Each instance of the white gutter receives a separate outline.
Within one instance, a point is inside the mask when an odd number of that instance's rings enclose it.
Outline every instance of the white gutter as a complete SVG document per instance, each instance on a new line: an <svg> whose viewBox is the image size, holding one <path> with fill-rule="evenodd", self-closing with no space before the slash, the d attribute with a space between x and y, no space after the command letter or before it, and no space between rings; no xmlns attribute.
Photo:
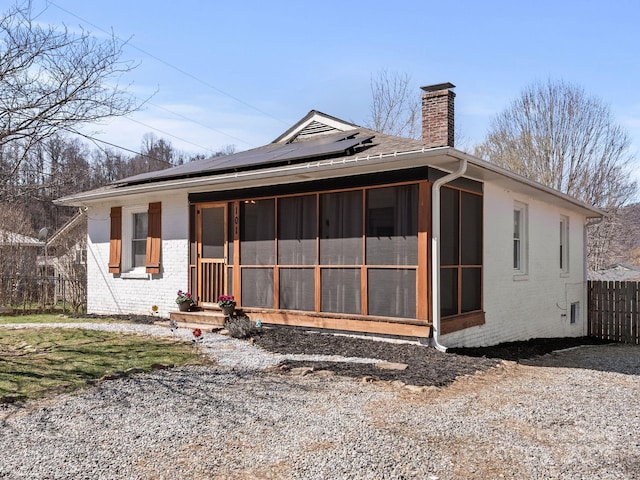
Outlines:
<svg viewBox="0 0 640 480"><path fill-rule="evenodd" d="M178 189L189 189L193 192L209 190L220 186L225 189L243 189L262 184L280 183L283 178L293 179L296 174L304 178L285 181L302 181L328 177L322 177L331 171L333 176L342 176L346 170L364 167L375 169L380 162L386 164L392 159L393 169L400 169L427 164L437 169L450 170L451 166L439 165L438 160L464 160L478 172L485 172L550 195L580 208L601 215L605 213L590 205L483 160L450 147L424 148L414 150L325 160L262 169L228 173L221 175L206 175L202 177L196 177L161 180L134 185L113 185L91 191L74 194L55 200L54 203L60 205L85 206L92 202L129 195L143 194ZM477 177L473 172L469 172L470 177L480 181L489 181L489 178Z"/></svg>
<svg viewBox="0 0 640 480"><path fill-rule="evenodd" d="M310 175L314 173L336 168L356 166L369 164L374 165L392 158L399 160L444 156L449 155L446 148L424 148L411 151L341 158L310 162L264 169L243 171L211 176L185 178L145 183L130 186L114 184L109 186L91 191L74 194L55 200L54 204L71 205L81 204L79 202L100 200L127 195L162 191L183 188L210 188L216 185L246 180L250 181L257 179L265 180L270 178L303 174Z"/></svg>
<svg viewBox="0 0 640 480"><path fill-rule="evenodd" d="M459 167L456 171L438 179L432 184L432 272L432 328L433 332L432 345L438 350L442 352L446 352L447 348L439 343L440 329L440 232L441 226L440 203L440 189L442 185L450 182L463 175L467 169L467 160L463 157L460 161Z"/></svg>

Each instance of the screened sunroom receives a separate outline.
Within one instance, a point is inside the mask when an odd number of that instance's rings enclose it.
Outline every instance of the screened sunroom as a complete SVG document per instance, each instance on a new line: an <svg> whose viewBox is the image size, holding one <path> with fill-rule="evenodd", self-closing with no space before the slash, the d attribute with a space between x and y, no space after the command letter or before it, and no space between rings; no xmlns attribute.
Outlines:
<svg viewBox="0 0 640 480"><path fill-rule="evenodd" d="M380 327L380 322L429 327L431 318L430 262L431 185L442 173L428 167L299 184L280 185L247 190L241 196L235 191L190 194L190 286L202 308L215 307L219 295L234 295L242 310L259 312L271 322L285 323L296 317L296 323L312 325L329 321L335 328L368 330L366 321L373 331ZM448 318L476 315L475 325L482 321L482 183L461 178L441 190L441 312L444 326Z"/></svg>

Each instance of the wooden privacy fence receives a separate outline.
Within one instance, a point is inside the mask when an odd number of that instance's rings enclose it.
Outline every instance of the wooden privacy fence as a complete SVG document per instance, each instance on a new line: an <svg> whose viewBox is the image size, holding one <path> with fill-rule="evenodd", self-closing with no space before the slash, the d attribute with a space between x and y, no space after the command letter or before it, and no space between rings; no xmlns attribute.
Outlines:
<svg viewBox="0 0 640 480"><path fill-rule="evenodd" d="M589 336L626 343L640 344L640 282L624 281L588 281L588 330Z"/></svg>

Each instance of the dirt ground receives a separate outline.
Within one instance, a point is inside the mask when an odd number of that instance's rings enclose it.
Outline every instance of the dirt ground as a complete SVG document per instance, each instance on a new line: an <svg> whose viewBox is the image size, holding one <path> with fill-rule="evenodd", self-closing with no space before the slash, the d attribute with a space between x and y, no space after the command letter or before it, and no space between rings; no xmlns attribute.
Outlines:
<svg viewBox="0 0 640 480"><path fill-rule="evenodd" d="M407 364L406 370L383 370L372 364L365 364L342 362L286 361L282 363L282 372L299 367L308 367L317 370L329 370L339 375L351 377L371 377L376 380L401 381L407 384L421 386L445 386L451 384L458 377L486 370L497 365L503 360L522 362L551 352L581 345L607 343L590 337L535 339L528 341L506 343L491 347L473 348L451 348L445 354L432 348L415 344L395 343L321 333L286 327L265 328L254 340L255 344L270 352L286 354L308 354L337 355L349 357L374 358L390 362Z"/></svg>

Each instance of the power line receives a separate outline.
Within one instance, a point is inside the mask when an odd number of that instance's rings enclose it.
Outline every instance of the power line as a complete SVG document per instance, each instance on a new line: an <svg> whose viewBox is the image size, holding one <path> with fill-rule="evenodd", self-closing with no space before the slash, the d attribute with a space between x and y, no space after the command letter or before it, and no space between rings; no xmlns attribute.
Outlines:
<svg viewBox="0 0 640 480"><path fill-rule="evenodd" d="M168 161L145 154L136 151L104 140L99 139L72 129L65 129L69 132L85 138L95 143L100 143L132 153L136 155L148 158L159 162L164 163L172 167L175 165ZM105 151L96 145L98 148L104 152Z"/></svg>
<svg viewBox="0 0 640 480"><path fill-rule="evenodd" d="M234 136L227 133L218 129L214 128L196 120L190 118L184 115L157 104L151 102L147 102L148 104L172 114L185 119L186 120L218 133L219 133L233 139L245 144L251 147L255 147L256 145Z"/></svg>
<svg viewBox="0 0 640 480"><path fill-rule="evenodd" d="M127 116L125 118L132 122L136 123L155 130L165 135L167 135L181 141L202 149L209 151L213 153L214 149L203 146L187 140L165 131L157 128L158 127L153 127L141 121L132 118Z"/></svg>
<svg viewBox="0 0 640 480"><path fill-rule="evenodd" d="M108 35L112 35L116 39L188 77L193 79L214 90L240 103L282 123L287 123L282 120L228 93L176 66L160 58L153 54L134 45L93 23L50 0L46 0L46 5L51 5L100 31ZM151 105L179 117L247 145L251 147L255 147L255 145L240 138L229 134L221 130L216 129L184 115L154 103L148 102ZM216 153L215 149L203 146L133 118L126 116L128 120L137 123L155 131L212 153ZM93 142L98 142L107 145L138 155L150 157L149 156L128 148L78 132L73 132ZM160 158L154 160L163 161Z"/></svg>
<svg viewBox="0 0 640 480"><path fill-rule="evenodd" d="M254 110L283 124L288 125L288 123L281 119L237 97L222 90L208 82L197 77L181 68L176 66L145 50L125 41L111 32L107 31L66 9L58 5L54 1L47 0L47 3L87 24L108 35L113 35L118 40L153 59L198 82L212 89L217 92L234 100Z"/></svg>

